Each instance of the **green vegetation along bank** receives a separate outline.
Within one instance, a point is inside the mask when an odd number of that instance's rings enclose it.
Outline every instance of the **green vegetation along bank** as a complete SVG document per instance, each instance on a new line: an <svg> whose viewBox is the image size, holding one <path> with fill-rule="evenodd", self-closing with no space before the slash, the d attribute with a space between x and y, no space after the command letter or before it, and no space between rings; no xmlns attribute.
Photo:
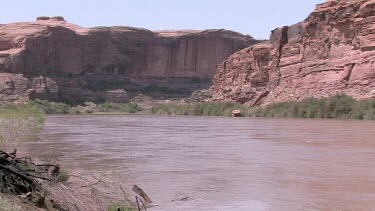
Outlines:
<svg viewBox="0 0 375 211"><path fill-rule="evenodd" d="M139 112L143 110L137 103L110 103L108 102L100 104L97 104L89 102L82 104L84 105L79 105L73 106L65 103L59 102L51 102L44 100L37 100L35 101L29 101L25 104L28 106L43 110L42 111L46 114L89 114L101 112L108 113L112 112L131 113L135 113Z"/></svg>
<svg viewBox="0 0 375 211"><path fill-rule="evenodd" d="M82 105L74 106L67 104L40 100L27 102L25 105L19 106L22 109L30 109L27 111L37 111L36 114L41 115L41 113L50 114L81 114L104 113L139 114L166 115L181 115L204 116L231 116L233 110L240 110L243 117L268 117L291 118L314 118L337 119L358 119L375 120L375 99L370 99L358 100L346 95L336 95L336 96L318 99L314 98L309 98L299 101L292 101L270 104L271 105L250 108L235 102L192 103L170 102L154 103L153 105L146 108L141 104L135 103L108 103L96 104L88 102ZM11 105L7 104L8 108Z"/></svg>
<svg viewBox="0 0 375 211"><path fill-rule="evenodd" d="M318 99L312 98L307 98L301 101L292 101L272 104L267 106L250 108L233 102L200 103L186 105L166 104L160 104L154 105L151 109L151 114L162 115L183 115L206 116L231 116L232 110L240 110L242 115L246 117L269 117L292 118L315 118L338 119L361 119L374 120L375 116L375 99L358 100L346 95L338 95L331 97Z"/></svg>
<svg viewBox="0 0 375 211"><path fill-rule="evenodd" d="M21 141L37 139L36 138L37 133L43 129L45 118L44 112L40 109L34 106L28 104L20 105L8 104L0 105L0 150L6 151L13 150Z"/></svg>

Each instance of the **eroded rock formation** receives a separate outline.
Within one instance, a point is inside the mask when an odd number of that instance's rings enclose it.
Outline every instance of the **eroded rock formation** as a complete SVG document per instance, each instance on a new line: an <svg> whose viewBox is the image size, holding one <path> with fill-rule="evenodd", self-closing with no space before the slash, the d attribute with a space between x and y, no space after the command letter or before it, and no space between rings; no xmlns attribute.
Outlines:
<svg viewBox="0 0 375 211"><path fill-rule="evenodd" d="M321 4L303 21L291 26L283 26L272 31L269 42L258 44L242 50L231 56L219 66L217 74L214 79L210 91L214 94L213 101L231 100L252 105L291 100L297 100L308 97L322 97L334 95L340 93L345 93L359 99L366 98L375 98L375 0L331 0Z"/></svg>
<svg viewBox="0 0 375 211"><path fill-rule="evenodd" d="M173 31L152 31L140 28L126 27L105 27L83 28L65 21L63 17L38 17L36 22L23 22L0 25L0 92L3 99L19 98L25 95L28 89L35 89L35 97L49 99L60 99L70 101L76 101L77 99L96 100L100 94L97 89L105 92L107 87L96 87L103 83L110 84L116 79L117 88L127 88L120 85L128 82L132 78L207 78L211 79L216 71L216 66L233 53L258 42L251 37L225 30L213 30L197 31L193 30Z"/></svg>

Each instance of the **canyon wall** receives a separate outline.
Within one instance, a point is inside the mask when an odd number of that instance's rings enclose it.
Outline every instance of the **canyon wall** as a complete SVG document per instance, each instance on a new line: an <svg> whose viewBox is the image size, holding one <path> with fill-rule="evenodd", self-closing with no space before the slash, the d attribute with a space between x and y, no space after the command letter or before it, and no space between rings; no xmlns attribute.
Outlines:
<svg viewBox="0 0 375 211"><path fill-rule="evenodd" d="M13 100L32 93L33 97L45 99L74 101L82 98L95 101L98 96L97 89L106 92L105 87L98 87L101 83L106 84L116 83L117 88L125 88L120 85L128 83L130 79L159 78L195 78L209 80L214 76L218 64L235 52L258 42L251 37L227 30L210 30L152 31L140 28L126 27L104 27L84 28L67 22L61 17L40 17L34 22L21 22L0 25L0 98L8 100ZM147 84L147 79L142 82Z"/></svg>
<svg viewBox="0 0 375 211"><path fill-rule="evenodd" d="M358 99L369 98L375 98L375 0L331 0L317 5L316 9L303 21L291 26L283 26L272 31L269 42L255 45L235 53L220 65L210 90L213 94L213 101L231 100L250 105L265 104L290 100L298 100L308 97L325 97L345 93Z"/></svg>

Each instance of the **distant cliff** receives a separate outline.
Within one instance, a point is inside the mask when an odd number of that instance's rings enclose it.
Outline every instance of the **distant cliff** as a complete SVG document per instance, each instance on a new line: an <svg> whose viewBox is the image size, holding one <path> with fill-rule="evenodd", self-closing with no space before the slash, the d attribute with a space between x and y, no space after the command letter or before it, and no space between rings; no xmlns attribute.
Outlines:
<svg viewBox="0 0 375 211"><path fill-rule="evenodd" d="M144 29L128 27L105 27L83 28L67 22L61 17L40 17L34 22L23 22L0 25L0 98L9 100L31 95L37 98L72 101L79 99L96 101L98 97L106 97L98 91L105 91L106 87L95 87L101 84L111 85L116 84L116 88L128 88L132 78L145 86L149 82L144 78L195 78L209 80L213 77L216 71L216 66L233 53L258 42L251 37L227 30L210 30L152 31Z"/></svg>
<svg viewBox="0 0 375 211"><path fill-rule="evenodd" d="M297 100L309 97L324 97L341 93L345 93L359 99L366 98L375 98L375 0L331 0L318 5L316 9L303 21L291 26L284 26L271 31L270 42L258 44L242 50L234 54L221 64L210 89L214 96L212 100L217 101L231 100L252 105L291 100Z"/></svg>

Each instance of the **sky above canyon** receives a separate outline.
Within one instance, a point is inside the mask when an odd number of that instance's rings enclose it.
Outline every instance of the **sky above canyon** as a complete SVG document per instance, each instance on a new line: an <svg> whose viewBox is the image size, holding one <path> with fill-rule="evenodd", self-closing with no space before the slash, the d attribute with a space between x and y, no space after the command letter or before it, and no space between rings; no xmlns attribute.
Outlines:
<svg viewBox="0 0 375 211"><path fill-rule="evenodd" d="M156 30L197 29L228 29L251 35L255 38L262 39L268 39L271 30L277 27L285 25L291 25L301 21L307 17L314 9L316 4L324 2L324 0L207 0L95 0L12 0L2 2L2 11L0 17L0 23L6 23L24 21L34 21L37 16L63 16L67 21L84 27L121 25L124 26L133 26Z"/></svg>

